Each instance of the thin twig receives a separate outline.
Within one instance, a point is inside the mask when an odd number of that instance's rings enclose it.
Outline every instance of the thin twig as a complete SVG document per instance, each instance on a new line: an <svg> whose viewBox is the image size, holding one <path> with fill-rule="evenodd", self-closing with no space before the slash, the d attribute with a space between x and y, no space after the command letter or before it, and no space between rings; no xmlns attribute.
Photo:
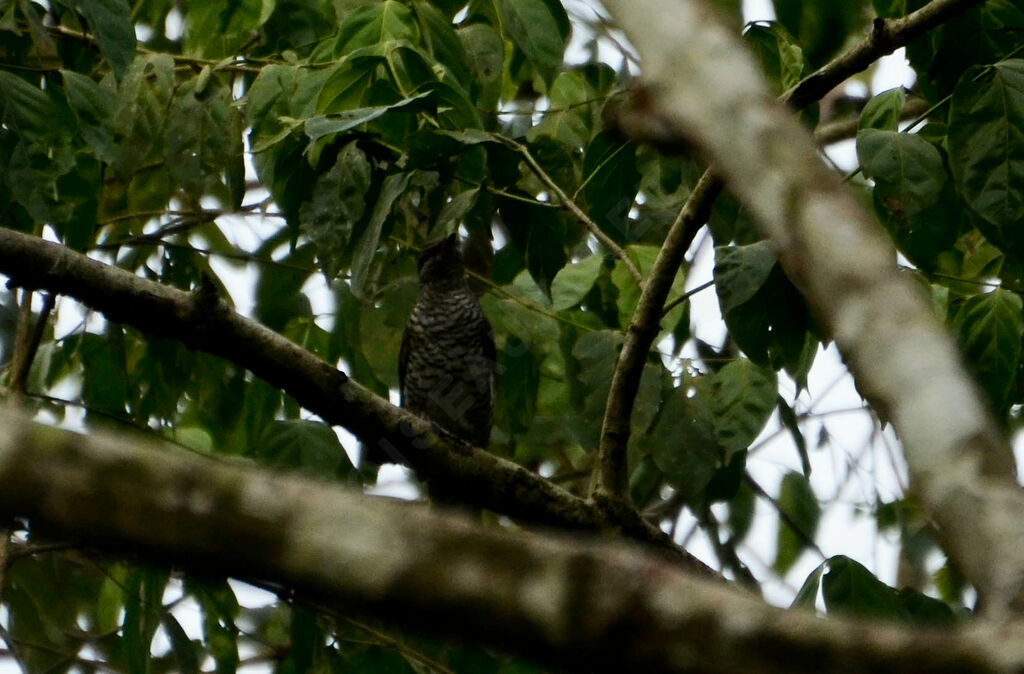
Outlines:
<svg viewBox="0 0 1024 674"><path fill-rule="evenodd" d="M370 635L376 640L377 644L400 653L406 657L422 664L441 674L455 674L453 670L417 650L410 647L404 642L365 624L343 615L335 611L330 613L338 620L346 623Z"/></svg>
<svg viewBox="0 0 1024 674"><path fill-rule="evenodd" d="M760 584L749 568L739 557L734 543L731 539L723 542L721 538L719 523L708 506L700 516L699 520L707 535L723 567L732 571L741 585L756 593L760 592Z"/></svg>
<svg viewBox="0 0 1024 674"><path fill-rule="evenodd" d="M65 542L63 543L37 544L22 545L11 550L8 556L8 561L12 562L25 557L77 549L79 545Z"/></svg>
<svg viewBox="0 0 1024 674"><path fill-rule="evenodd" d="M640 288L644 288L644 278L624 249L613 240L588 216L579 207L561 188L557 183L540 165L526 146L506 137L494 134L494 138L522 155L528 166L558 199L561 206L568 210L603 244L620 260Z"/></svg>
<svg viewBox="0 0 1024 674"><path fill-rule="evenodd" d="M190 217L196 218L203 217L210 217L214 218L231 215L246 216L257 214L263 217L285 218L284 213L272 212L257 212L262 204L256 203L245 205L236 210L218 209L212 209L195 211L191 210L158 209L132 212L115 215L98 222L97 225L106 225L130 219L141 218L147 219L164 216L185 218Z"/></svg>
<svg viewBox="0 0 1024 674"><path fill-rule="evenodd" d="M693 296L702 291L714 286L715 280L710 280L684 293L678 297L666 303L662 311L663 316L680 304L688 300Z"/></svg>
<svg viewBox="0 0 1024 674"><path fill-rule="evenodd" d="M778 513L781 521L788 527L804 546L814 551L822 560L826 559L826 555L820 548L811 536L802 529L783 508L780 503L758 484L749 474L745 472L743 477L744 481L754 492L758 496L769 502Z"/></svg>
<svg viewBox="0 0 1024 674"><path fill-rule="evenodd" d="M92 250L115 250L122 247L139 245L140 244L161 242L164 236L189 232L204 225L213 223L217 216L213 213L194 216L187 216L177 217L169 223L152 232L130 237L125 239L99 244L92 246Z"/></svg>

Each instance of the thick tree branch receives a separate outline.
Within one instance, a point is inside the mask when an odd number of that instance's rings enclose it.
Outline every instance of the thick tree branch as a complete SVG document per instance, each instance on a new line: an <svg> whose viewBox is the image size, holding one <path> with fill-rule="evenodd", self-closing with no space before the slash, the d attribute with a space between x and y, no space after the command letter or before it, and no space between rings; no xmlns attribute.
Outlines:
<svg viewBox="0 0 1024 674"><path fill-rule="evenodd" d="M135 327L143 331L177 339L191 348L227 358L293 396L302 405L329 423L344 426L359 438L407 461L426 481L464 502L519 518L571 529L620 528L629 536L654 544L690 567L707 573L705 566L671 544L664 534L632 512L610 512L575 496L522 467L476 448L456 445L432 433L429 424L382 399L347 377L344 373L276 333L233 312L222 299L204 289L189 293L143 279L129 272L90 259L65 247L0 227L0 272L9 276L14 285L68 295L101 312L111 320Z"/></svg>
<svg viewBox="0 0 1024 674"><path fill-rule="evenodd" d="M653 344L660 318L650 307L660 296L663 303L685 252L721 191L721 184L709 169L703 175L680 213L703 214L700 221L683 223L677 218L662 248L632 318L613 378L603 424L595 494L617 500L626 500L628 487L627 451L633 403L647 353ZM876 23L873 33L863 42L806 78L782 98L798 110L819 99L843 81L933 27L958 15L981 0L937 0L904 18ZM615 120L620 130L639 142L650 142L667 149L690 148L692 131L682 127L671 118L671 111L661 110L656 99L643 91L631 107L620 111ZM676 227L689 232L682 237Z"/></svg>
<svg viewBox="0 0 1024 674"><path fill-rule="evenodd" d="M639 45L652 102L678 136L697 139L727 183L777 247L781 263L839 347L864 394L884 418L891 419L902 440L915 492L939 526L946 551L999 616L1014 602L1019 605L1024 576L1024 494L1013 480L1013 457L960 360L954 344L915 283L897 269L892 242L831 171L821 164L812 140L787 109L773 99L752 61L730 32L716 23L704 7L693 1L646 0L642 2L607 2L629 35L644 37ZM934 6L966 7L972 3L934 2Z"/></svg>
<svg viewBox="0 0 1024 674"><path fill-rule="evenodd" d="M1017 671L1024 666L1024 631L980 623L959 631L935 631L855 622L770 607L747 593L697 578L636 546L546 534L484 530L463 519L418 505L372 498L335 486L188 454L175 447L153 447L96 433L85 436L30 423L18 416L0 412L0 513L30 517L33 526L76 537L83 545L128 549L162 563L184 564L190 569L272 581L344 607L440 635L459 635L582 671L730 672L854 672L873 671L984 672Z"/></svg>

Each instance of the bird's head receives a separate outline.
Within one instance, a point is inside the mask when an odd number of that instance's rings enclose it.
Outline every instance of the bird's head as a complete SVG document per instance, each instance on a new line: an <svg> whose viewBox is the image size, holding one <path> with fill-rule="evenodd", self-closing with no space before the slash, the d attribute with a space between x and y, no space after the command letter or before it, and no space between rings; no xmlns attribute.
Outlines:
<svg viewBox="0 0 1024 674"><path fill-rule="evenodd" d="M464 277L463 263L456 234L452 234L444 239L429 245L422 250L418 262L418 272L421 283L426 284L458 280Z"/></svg>

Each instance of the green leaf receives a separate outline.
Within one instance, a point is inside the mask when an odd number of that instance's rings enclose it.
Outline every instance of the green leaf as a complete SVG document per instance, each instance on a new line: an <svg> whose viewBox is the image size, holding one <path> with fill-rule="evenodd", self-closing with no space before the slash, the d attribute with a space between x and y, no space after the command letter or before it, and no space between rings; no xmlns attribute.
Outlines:
<svg viewBox="0 0 1024 674"><path fill-rule="evenodd" d="M776 262L776 253L773 245L767 240L750 245L740 246L716 247L714 276L716 291L718 295L721 312L724 316L733 309L749 301L767 280Z"/></svg>
<svg viewBox="0 0 1024 674"><path fill-rule="evenodd" d="M464 218L473 208L477 203L480 193L480 188L471 188L457 194L444 204L438 216L437 224L445 231L454 231ZM451 227L448 225L456 225Z"/></svg>
<svg viewBox="0 0 1024 674"><path fill-rule="evenodd" d="M61 73L68 102L78 121L78 129L96 156L102 161L109 162L113 159L111 150L114 140L114 103L116 92L110 87L70 70L62 70Z"/></svg>
<svg viewBox="0 0 1024 674"><path fill-rule="evenodd" d="M955 89L950 110L948 144L952 171L957 189L970 209L978 218L978 227L994 243L1018 254L1024 251L1024 229L1019 225L1024 216L1024 60L1014 59L996 64L987 69L973 69L966 72Z"/></svg>
<svg viewBox="0 0 1024 674"><path fill-rule="evenodd" d="M462 129L481 128L483 124L479 111L460 84L454 82L425 81L416 84L430 94L430 99L436 107L438 121L443 127L453 129ZM400 139L404 142L405 136Z"/></svg>
<svg viewBox="0 0 1024 674"><path fill-rule="evenodd" d="M6 71L0 71L0 203L16 202L25 209L24 213L37 221L55 223L62 237L66 240L65 224L80 221L78 231L91 230L95 219L98 164L76 155L74 118L62 103L63 96L53 99L34 84ZM22 218L20 207L11 210L13 223ZM73 170L79 162L82 170L76 174ZM39 82L39 76L34 76L31 82ZM85 212L91 206L91 213Z"/></svg>
<svg viewBox="0 0 1024 674"><path fill-rule="evenodd" d="M384 180L378 199L366 228L357 242L353 253L351 290L358 296L362 296L367 280L367 276L374 256L379 246L384 223L391 213L395 201L407 191L413 173L403 173L388 175Z"/></svg>
<svg viewBox="0 0 1024 674"><path fill-rule="evenodd" d="M525 433L533 419L540 380L540 370L539 363L525 343L515 335L510 335L498 355L500 374L496 415L508 432L514 435Z"/></svg>
<svg viewBox="0 0 1024 674"><path fill-rule="evenodd" d="M151 656L151 645L157 629L160 625L160 615L163 609L161 599L168 580L168 574L136 569L129 574L126 583L124 615L121 627L125 657L131 672L147 672Z"/></svg>
<svg viewBox="0 0 1024 674"><path fill-rule="evenodd" d="M807 577L795 596L790 608L800 608L806 610L815 610L817 597L821 584L821 579L823 575L828 569L828 561L823 562Z"/></svg>
<svg viewBox="0 0 1024 674"><path fill-rule="evenodd" d="M805 548L807 539L813 540L821 514L821 508L807 478L798 473L790 472L784 476L778 500L780 509L788 515L790 522L780 520L777 541L777 551L773 569L780 574L784 574L791 568ZM794 526L803 536L799 535L792 530Z"/></svg>
<svg viewBox="0 0 1024 674"><path fill-rule="evenodd" d="M539 124L531 127L527 130L526 137L530 143L535 143L543 136L553 139L575 153L587 147L593 135L595 124L592 101L595 95L583 72L577 71L560 72L549 88L550 107Z"/></svg>
<svg viewBox="0 0 1024 674"><path fill-rule="evenodd" d="M230 57L247 42L253 38L255 31L269 19L277 4L277 0L205 0L202 2L190 4L185 15L184 35L182 40L184 51L192 55L210 57Z"/></svg>
<svg viewBox="0 0 1024 674"><path fill-rule="evenodd" d="M611 381L623 338L619 332L607 330L583 333L572 347L572 356L578 363L578 373L576 378L580 385L577 393L582 400L581 413L574 418L576 435L582 445L590 447L596 446L600 438L600 430Z"/></svg>
<svg viewBox="0 0 1024 674"><path fill-rule="evenodd" d="M808 62L812 68L818 67L842 48L849 36L860 36L868 14L864 9L862 2L806 2L802 0L772 0L777 19L803 47Z"/></svg>
<svg viewBox="0 0 1024 674"><path fill-rule="evenodd" d="M338 273L356 222L362 218L366 204L366 196L371 186L371 165L364 154L353 141L340 151L332 168L318 178L313 191L312 199L300 208L301 227L316 246L320 266L326 276L333 278Z"/></svg>
<svg viewBox="0 0 1024 674"><path fill-rule="evenodd" d="M374 80L374 72L378 64L377 59L342 60L336 66L325 71L325 81L322 88L318 93L316 111L328 114L339 113L364 107L370 87Z"/></svg>
<svg viewBox="0 0 1024 674"><path fill-rule="evenodd" d="M657 466L665 475L666 479L690 505L699 504L703 501L703 495L721 462L723 452L715 437L711 395L706 381L697 380L694 395L689 396L686 386L674 389L666 400L653 430L650 446L651 453Z"/></svg>
<svg viewBox="0 0 1024 674"><path fill-rule="evenodd" d="M920 213L936 204L946 180L946 174L941 155L935 147L919 136L892 131L867 128L858 132L856 142L858 159L866 176L874 180L876 197L891 211L905 213L910 216Z"/></svg>
<svg viewBox="0 0 1024 674"><path fill-rule="evenodd" d="M1016 55L1019 47L1019 32L1024 23L1024 17L1018 0L987 0L943 24L940 29L931 31L930 39L911 42L907 48L908 57L918 74L917 83L928 100L938 100L953 91L967 71L976 66L987 66ZM914 0L908 8L920 7L919 0Z"/></svg>
<svg viewBox="0 0 1024 674"><path fill-rule="evenodd" d="M651 503L657 496L663 481L661 472L650 455L647 454L641 457L631 474L629 484L632 502L641 508Z"/></svg>
<svg viewBox="0 0 1024 674"><path fill-rule="evenodd" d="M148 161L163 160L163 144L165 124L176 83L173 58L165 54L154 54L134 61L118 87L117 103L114 117L115 139L113 169L124 180L130 179L137 169Z"/></svg>
<svg viewBox="0 0 1024 674"><path fill-rule="evenodd" d="M346 55L357 49L374 46L385 42L405 40L413 44L419 43L420 39L419 27L411 10L403 4L395 0L383 0L385 1L356 8L346 13L339 30L334 53L336 58Z"/></svg>
<svg viewBox="0 0 1024 674"><path fill-rule="evenodd" d="M581 334L572 349L572 357L579 362L569 364L570 375L574 380L570 395L572 399L571 404L580 411L572 416L572 429L579 443L585 447L595 447L599 441L601 425L604 414L611 381L623 338L621 332L610 330L595 330ZM640 438L644 436L660 406L663 368L660 364L646 363L642 373L631 422L631 437ZM573 316L581 316L579 312L574 312ZM558 336L551 340L557 343Z"/></svg>
<svg viewBox="0 0 1024 674"><path fill-rule="evenodd" d="M738 495L746 471L747 449L734 452L724 452L723 463L716 470L712 479L706 488L704 502L708 504L723 502L730 502Z"/></svg>
<svg viewBox="0 0 1024 674"><path fill-rule="evenodd" d="M495 110L500 97L505 55L503 39L489 24L475 22L468 25L461 25L456 31L465 51L475 82L474 90L478 92L476 99L479 107L483 110Z"/></svg>
<svg viewBox="0 0 1024 674"><path fill-rule="evenodd" d="M805 66L803 51L783 25L776 22L759 22L750 24L743 31L743 39L758 60L763 72L775 85L776 91L780 93L797 84L802 77Z"/></svg>
<svg viewBox="0 0 1024 674"><path fill-rule="evenodd" d="M52 123L58 112L53 102L42 90L10 72L0 70L0 119L7 125L29 140L38 140L52 136Z"/></svg>
<svg viewBox="0 0 1024 674"><path fill-rule="evenodd" d="M888 619L895 620L900 618L900 608L896 591L880 581L861 564L845 556L836 556L828 559L828 570L822 578L822 591L826 608L830 612L851 615L867 619Z"/></svg>
<svg viewBox="0 0 1024 674"><path fill-rule="evenodd" d="M804 299L786 277L777 262L770 270L768 277L747 301L723 312L726 325L739 348L755 363L777 369L785 367L802 387L817 348L817 340L809 331L809 315ZM716 266L716 287L721 305L724 291L727 304L735 304L737 290L740 298L747 296L750 290L761 277L763 268L751 267L752 271L737 276L735 286L719 285L719 267ZM731 272L731 265L723 269L721 273Z"/></svg>
<svg viewBox="0 0 1024 674"><path fill-rule="evenodd" d="M564 11L558 3L549 3L542 0L503 0L499 5L503 30L523 52L547 84L551 84L562 65L566 37L563 33L563 23Z"/></svg>
<svg viewBox="0 0 1024 674"><path fill-rule="evenodd" d="M565 226L561 213L553 209L509 198L500 198L499 202L503 220L507 226L513 244L524 256L529 273L547 297L551 298L551 284L555 276L567 262L567 256L564 249Z"/></svg>
<svg viewBox="0 0 1024 674"><path fill-rule="evenodd" d="M254 311L257 319L271 329L282 332L286 325L295 318L308 318L312 315L309 300L300 290L315 270L313 263L315 245L301 244L278 261L284 266L268 267L263 269L257 283ZM264 245L264 249L257 252L268 256L281 242L271 237ZM288 234L288 230L282 230L283 234Z"/></svg>
<svg viewBox="0 0 1024 674"><path fill-rule="evenodd" d="M902 113L906 102L906 90L901 86L875 95L868 101L861 113L858 124L858 130L875 129L890 131L897 131Z"/></svg>
<svg viewBox="0 0 1024 674"><path fill-rule="evenodd" d="M87 405L100 411L124 413L128 390L122 333L122 327L108 325L108 331L106 336L89 333L82 335L79 347L80 355L84 368L82 390L82 399Z"/></svg>
<svg viewBox="0 0 1024 674"><path fill-rule="evenodd" d="M730 530L730 539L734 544L742 541L749 532L754 520L756 501L755 494L749 485L743 482L739 486L733 498L728 501L729 511L728 522Z"/></svg>
<svg viewBox="0 0 1024 674"><path fill-rule="evenodd" d="M393 104L347 110L329 115L317 115L304 121L304 131L311 142L307 152L312 148L314 143L329 137L348 131L380 117L389 111L403 107L429 96L430 92L424 92L401 100Z"/></svg>
<svg viewBox="0 0 1024 674"><path fill-rule="evenodd" d="M319 110L324 108L317 103L326 93L336 72L332 69L316 70L294 66L271 64L261 69L246 95L246 116L252 128L250 140L258 172L273 159L259 156L286 138ZM265 178L261 172L261 178L266 182L273 182L272 175Z"/></svg>
<svg viewBox="0 0 1024 674"><path fill-rule="evenodd" d="M899 604L901 616L909 623L947 629L957 626L957 618L950 606L941 600L928 596L910 588L899 589L897 600Z"/></svg>
<svg viewBox="0 0 1024 674"><path fill-rule="evenodd" d="M136 37L132 19L131 8L126 0L79 0L78 9L87 20L89 29L95 39L100 51L110 64L115 76L119 80L123 78L135 56L136 46Z"/></svg>
<svg viewBox="0 0 1024 674"><path fill-rule="evenodd" d="M1003 414L1014 401L1013 388L1017 369L1021 361L1021 337L1024 332L1024 321L1021 297L1015 293L998 287L993 292L968 298L956 312L952 321L965 353L977 376L982 387L987 393L997 413Z"/></svg>
<svg viewBox="0 0 1024 674"><path fill-rule="evenodd" d="M797 418L794 410L781 396L777 397L777 405L780 415L780 419L783 425L789 432L794 441L801 460L801 464L804 476L809 478L811 473L811 467L808 453L806 440L801 432Z"/></svg>
<svg viewBox="0 0 1024 674"><path fill-rule="evenodd" d="M205 581L200 581L190 575L186 580L185 592L194 597L200 606L202 617L203 643L215 661L217 674L235 672L239 664L238 645L239 632L235 622L240 610L237 599L226 579Z"/></svg>
<svg viewBox="0 0 1024 674"><path fill-rule="evenodd" d="M631 446L639 447L644 444L643 438L660 410L663 400L663 389L667 375L664 366L659 362L649 362L644 365L634 404L631 422Z"/></svg>
<svg viewBox="0 0 1024 674"><path fill-rule="evenodd" d="M712 376L712 408L714 434L718 444L732 452L748 448L764 426L774 410L778 396L778 382L775 373L769 369L760 367L747 359L739 359L728 364Z"/></svg>
<svg viewBox="0 0 1024 674"><path fill-rule="evenodd" d="M8 615L6 629L11 639L26 645L20 651L19 661L24 671L41 672L49 670L66 671L69 661L81 647L81 643L70 635L77 627L74 602L56 580L71 581L64 573L62 578L55 578L55 573L60 569L55 558L47 560L28 558L10 566L4 589L4 605Z"/></svg>
<svg viewBox="0 0 1024 674"><path fill-rule="evenodd" d="M553 310L560 311L573 307L580 303L595 284L603 266L604 258L600 255L591 255L575 263L562 268L556 275L552 282L551 289Z"/></svg>
<svg viewBox="0 0 1024 674"><path fill-rule="evenodd" d="M874 190L872 195L876 213L893 237L901 252L918 267L926 271L938 271L944 258L948 264L952 252L962 232L974 231L970 221L970 213L956 194L951 181L947 180L933 205L918 213L913 214L891 210L882 200L883 193L879 190ZM993 251L1001 258L1001 251L987 243L983 248L987 251ZM961 269L949 270L949 275L964 277ZM966 288L967 294L973 294L977 288Z"/></svg>
<svg viewBox="0 0 1024 674"><path fill-rule="evenodd" d="M424 42L437 62L441 63L450 71L450 75L456 82L467 83L471 75L471 63L462 43L456 34L450 19L431 3L424 0L414 0L413 8L418 19Z"/></svg>
<svg viewBox="0 0 1024 674"><path fill-rule="evenodd" d="M414 274L400 276L389 286L386 293L377 294L373 302L362 300L359 305L358 338L351 345L371 369L374 378L392 388L398 385L397 371L403 328L412 310L419 291L418 283Z"/></svg>
<svg viewBox="0 0 1024 674"><path fill-rule="evenodd" d="M183 192L187 200L197 204L203 195L221 184L221 177L225 175L232 163L240 160L244 150L242 142L242 122L228 89L217 80L209 82L200 90L198 77L178 88L168 115L166 130L166 161L170 178Z"/></svg>
<svg viewBox="0 0 1024 674"><path fill-rule="evenodd" d="M274 421L264 429L263 433L251 450L251 456L275 468L297 469L314 476L324 478L347 474L352 471L352 466L333 429L322 422L310 421Z"/></svg>
<svg viewBox="0 0 1024 674"><path fill-rule="evenodd" d="M895 18L903 16L907 13L907 8L908 0L872 0L872 6L879 17L886 18Z"/></svg>
<svg viewBox="0 0 1024 674"><path fill-rule="evenodd" d="M630 143L623 143L608 131L599 134L588 144L584 157L583 170L586 177L583 189L583 195L588 205L589 214L596 224L613 239L621 244L637 238L630 230L634 223L628 217L640 184L641 176L637 169L636 148Z"/></svg>

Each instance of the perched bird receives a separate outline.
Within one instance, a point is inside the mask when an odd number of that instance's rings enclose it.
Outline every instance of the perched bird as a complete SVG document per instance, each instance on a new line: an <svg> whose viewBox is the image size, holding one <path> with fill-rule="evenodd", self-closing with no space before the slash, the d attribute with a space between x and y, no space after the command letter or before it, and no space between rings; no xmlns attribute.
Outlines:
<svg viewBox="0 0 1024 674"><path fill-rule="evenodd" d="M492 329L467 281L457 238L454 234L422 250L418 263L420 289L418 298L403 334L399 360L399 377L402 407L433 422L442 429L473 446L486 447L489 442L492 420L496 360Z"/></svg>

